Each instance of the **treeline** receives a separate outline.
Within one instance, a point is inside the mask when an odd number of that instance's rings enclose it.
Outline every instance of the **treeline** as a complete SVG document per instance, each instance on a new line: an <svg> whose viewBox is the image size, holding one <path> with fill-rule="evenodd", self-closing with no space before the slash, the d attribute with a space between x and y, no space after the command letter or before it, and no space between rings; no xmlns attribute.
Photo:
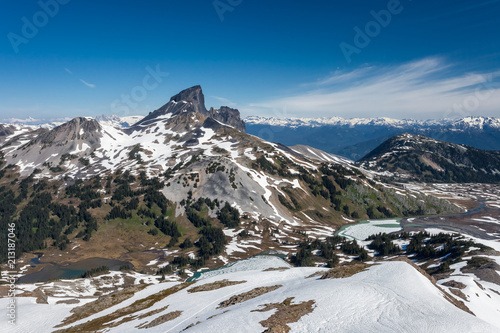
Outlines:
<svg viewBox="0 0 500 333"><path fill-rule="evenodd" d="M298 246L298 250L296 254L290 257L291 262L297 266L313 266L315 261L322 261L326 260L327 264L327 267L334 267L340 262L336 252L342 252L348 255L355 256L358 261L366 261L369 257L367 251L354 240L348 240L347 238L339 236L332 236L322 240L317 239L313 241L304 241ZM312 253L316 251L316 255Z"/></svg>
<svg viewBox="0 0 500 333"><path fill-rule="evenodd" d="M118 171L114 176L108 176L105 180L98 176L87 181L77 180L72 184L66 187L62 193L58 195L58 183L43 180L35 181L37 170L31 175L22 179L15 179L0 187L0 227L6 231L10 222L15 224L16 250L17 257L24 252L30 252L53 246L61 250L66 250L72 236L89 242L93 234L98 228L98 220L92 215L91 210L101 208L104 204L102 199L103 189L113 198L107 205L112 206L111 211L107 214L106 219L130 219L136 210L139 216L150 218L154 221L157 217L152 207L157 206L164 216L167 212L170 202L158 191L165 185L158 179L148 179L143 171L138 177L141 187L133 192L130 184L138 180L128 171L122 172ZM7 233L0 233L0 247L7 248ZM7 260L6 251L0 252L0 263ZM180 233L169 232L177 243ZM143 200L145 207L140 205L139 195L144 195Z"/></svg>
<svg viewBox="0 0 500 333"><path fill-rule="evenodd" d="M109 267L102 265L104 266L102 266L88 270L80 276L83 278L87 278L92 277L96 275L105 274L109 273Z"/></svg>
<svg viewBox="0 0 500 333"><path fill-rule="evenodd" d="M185 250L194 246L198 248L196 258L190 258L182 255L174 257L170 265L160 269L157 273L161 275L172 272L177 269L181 270L185 267L189 266L193 270L203 267L209 258L222 253L226 244L226 238L222 229L214 226L209 218L202 216L202 211L210 209L214 210L220 206L220 202L216 199L211 201L209 198L200 198L194 202L192 199L192 193L190 192L187 199L182 201L185 205L186 216L191 223L198 229L198 240L193 243L190 238L186 238L178 247ZM234 227L238 226L240 222L240 218L238 210L227 203L218 211L217 215L220 222L229 227ZM167 223L168 228L167 232L171 232L176 233L176 226L175 222L166 222L162 221L162 223Z"/></svg>

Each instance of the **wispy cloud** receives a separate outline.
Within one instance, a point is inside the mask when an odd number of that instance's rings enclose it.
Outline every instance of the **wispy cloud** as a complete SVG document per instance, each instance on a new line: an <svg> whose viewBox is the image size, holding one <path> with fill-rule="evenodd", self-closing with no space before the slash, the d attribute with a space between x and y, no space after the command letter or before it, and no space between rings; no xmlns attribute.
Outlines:
<svg viewBox="0 0 500 333"><path fill-rule="evenodd" d="M82 79L79 79L80 81L81 82L88 87L93 88L95 88L95 84L93 84L89 83ZM67 68L64 68L64 69L68 74L73 75L73 72Z"/></svg>
<svg viewBox="0 0 500 333"><path fill-rule="evenodd" d="M237 107L237 103L234 102L226 98L222 97L214 96L210 96L213 98L219 101L225 105L223 106L233 107L233 108Z"/></svg>
<svg viewBox="0 0 500 333"><path fill-rule="evenodd" d="M433 57L394 66L370 66L347 72L336 71L330 75L315 82L303 84L301 93L252 104L243 109L247 113L274 116L276 110L286 109L288 116L313 117L339 116L346 117L377 117L412 118L440 118L471 115L500 115L500 86L497 79L500 75L500 71L493 71L486 73L464 73L459 71L459 66L448 63L441 58Z"/></svg>
<svg viewBox="0 0 500 333"><path fill-rule="evenodd" d="M85 85L91 88L95 88L95 85L87 82L82 79L79 80Z"/></svg>

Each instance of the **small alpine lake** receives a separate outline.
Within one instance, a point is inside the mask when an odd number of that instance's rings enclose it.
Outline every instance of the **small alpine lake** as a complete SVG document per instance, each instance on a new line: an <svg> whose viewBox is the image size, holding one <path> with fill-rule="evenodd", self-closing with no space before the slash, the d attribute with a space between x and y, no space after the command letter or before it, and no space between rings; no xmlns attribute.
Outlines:
<svg viewBox="0 0 500 333"><path fill-rule="evenodd" d="M335 234L336 235L345 237L350 239L361 240L365 240L368 236L379 233L389 233L401 231L403 229L401 226L401 218L396 219L370 220L360 221L359 223L346 225L340 228Z"/></svg>
<svg viewBox="0 0 500 333"><path fill-rule="evenodd" d="M126 261L102 258L90 258L71 263L64 265L48 262L47 263L40 261L40 258L35 258L29 261L32 265L48 264L43 268L37 272L21 276L16 283L27 283L44 282L56 279L70 279L79 277L88 270L100 267L101 266L106 266L111 270L119 270L121 266L128 265L133 268L132 264Z"/></svg>

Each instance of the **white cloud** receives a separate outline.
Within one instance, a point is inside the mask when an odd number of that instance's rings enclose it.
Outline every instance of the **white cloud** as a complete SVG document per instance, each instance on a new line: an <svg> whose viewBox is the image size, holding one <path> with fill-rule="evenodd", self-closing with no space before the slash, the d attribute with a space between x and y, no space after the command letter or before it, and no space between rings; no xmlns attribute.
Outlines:
<svg viewBox="0 0 500 333"><path fill-rule="evenodd" d="M95 85L87 82L82 79L80 79L81 82L87 86L91 88L95 88Z"/></svg>
<svg viewBox="0 0 500 333"><path fill-rule="evenodd" d="M230 100L226 98L222 97L214 96L210 96L213 98L224 104L224 106L232 107L233 108L237 107L237 103L233 102Z"/></svg>
<svg viewBox="0 0 500 333"><path fill-rule="evenodd" d="M459 66L447 64L442 58L433 57L407 63L402 65L381 67L375 66L365 67L349 72L336 71L327 77L312 83L302 84L303 91L293 96L287 96L252 104L242 109L247 113L279 117L280 110L286 110L287 116L314 117L340 116L345 117L384 117L421 119L426 118L449 118L473 115L500 116L500 86L496 80L500 75L500 70L484 73L459 73Z"/></svg>

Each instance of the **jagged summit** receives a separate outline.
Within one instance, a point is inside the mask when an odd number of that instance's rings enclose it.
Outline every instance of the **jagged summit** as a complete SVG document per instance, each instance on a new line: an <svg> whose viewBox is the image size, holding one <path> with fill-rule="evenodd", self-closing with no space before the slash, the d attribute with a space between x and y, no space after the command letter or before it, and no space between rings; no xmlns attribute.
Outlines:
<svg viewBox="0 0 500 333"><path fill-rule="evenodd" d="M174 96L169 100L177 103L184 102L191 103L191 104L195 111L204 115L208 115L208 112L205 106L204 96L200 85L196 85L186 89Z"/></svg>
<svg viewBox="0 0 500 333"><path fill-rule="evenodd" d="M151 113L143 119L131 127L132 131L141 129L150 125L161 119L169 119L169 122L173 122L177 128L190 128L189 123L203 123L206 117L210 117L224 124L235 128L246 133L245 125L241 118L238 110L223 106L219 109L212 108L208 111L205 106L204 96L200 85L196 85L180 92L172 97L169 102Z"/></svg>

